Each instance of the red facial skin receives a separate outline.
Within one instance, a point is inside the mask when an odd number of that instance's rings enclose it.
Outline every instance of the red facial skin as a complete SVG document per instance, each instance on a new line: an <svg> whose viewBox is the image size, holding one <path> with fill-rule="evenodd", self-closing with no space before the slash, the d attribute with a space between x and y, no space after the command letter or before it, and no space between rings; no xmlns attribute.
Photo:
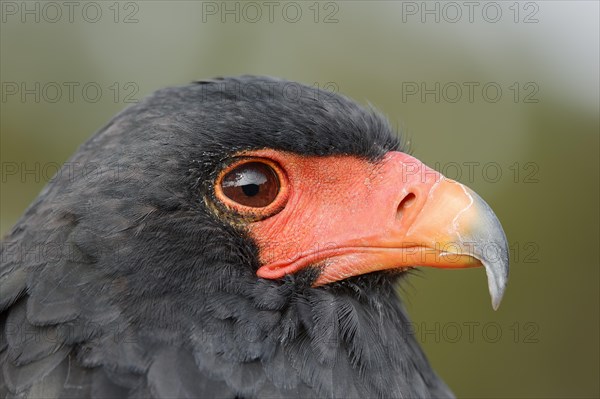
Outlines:
<svg viewBox="0 0 600 399"><path fill-rule="evenodd" d="M266 161L279 168L281 192L274 205L259 209L268 217L248 224L249 233L258 245L261 266L256 273L260 278L277 279L310 266L317 266L322 270L314 285L320 285L379 270L424 266L455 268L481 266L481 262L469 254L468 246L460 236L477 227L477 209L467 188L443 176L409 155L399 152L390 152L377 162L372 162L352 156L306 156L266 149L242 153L238 155ZM241 208L236 211L242 214L250 210Z"/></svg>

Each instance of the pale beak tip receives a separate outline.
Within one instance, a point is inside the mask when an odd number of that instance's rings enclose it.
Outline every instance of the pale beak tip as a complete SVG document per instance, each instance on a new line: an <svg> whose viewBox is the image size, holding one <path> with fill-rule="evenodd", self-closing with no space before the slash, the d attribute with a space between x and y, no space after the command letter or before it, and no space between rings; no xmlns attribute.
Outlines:
<svg viewBox="0 0 600 399"><path fill-rule="evenodd" d="M472 233L472 238L475 243L475 257L480 260L485 268L488 279L488 285L493 309L497 310L503 297L507 285L509 273L509 248L507 239L503 229L498 219L487 203L478 195L471 191L475 201L476 207L479 210L477 228Z"/></svg>
<svg viewBox="0 0 600 399"><path fill-rule="evenodd" d="M492 303L492 306L494 310L498 309L505 292L508 280L508 256L504 257L498 262L485 262L484 265L488 279L488 285Z"/></svg>

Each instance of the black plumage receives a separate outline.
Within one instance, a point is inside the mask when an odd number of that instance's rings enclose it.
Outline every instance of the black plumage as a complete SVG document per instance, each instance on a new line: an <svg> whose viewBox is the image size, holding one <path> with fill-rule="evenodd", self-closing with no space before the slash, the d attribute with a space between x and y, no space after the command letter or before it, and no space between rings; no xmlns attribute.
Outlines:
<svg viewBox="0 0 600 399"><path fill-rule="evenodd" d="M315 270L308 269L274 282L256 277L258 266L257 246L243 230L217 216L205 206L215 177L232 154L241 150L267 148L309 155L349 154L375 161L391 150L403 150L402 143L383 117L339 95L282 80L257 77L239 77L198 82L187 86L161 90L119 114L83 145L33 203L2 243L0 273L0 397L155 397L159 398L344 397L370 398L449 397L453 395L432 370L409 330L407 318L396 293L396 284L404 273L377 272L314 288Z"/></svg>

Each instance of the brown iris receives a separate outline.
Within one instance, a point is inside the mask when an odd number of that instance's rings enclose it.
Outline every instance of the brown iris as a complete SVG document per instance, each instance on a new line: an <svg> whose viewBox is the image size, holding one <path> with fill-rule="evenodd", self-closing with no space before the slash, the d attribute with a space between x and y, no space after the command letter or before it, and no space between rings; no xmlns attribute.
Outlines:
<svg viewBox="0 0 600 399"><path fill-rule="evenodd" d="M280 189L280 183L277 173L268 165L261 162L248 162L235 167L226 174L221 181L221 186L223 194L231 200L241 205L256 208L262 208L268 206L276 199Z"/></svg>

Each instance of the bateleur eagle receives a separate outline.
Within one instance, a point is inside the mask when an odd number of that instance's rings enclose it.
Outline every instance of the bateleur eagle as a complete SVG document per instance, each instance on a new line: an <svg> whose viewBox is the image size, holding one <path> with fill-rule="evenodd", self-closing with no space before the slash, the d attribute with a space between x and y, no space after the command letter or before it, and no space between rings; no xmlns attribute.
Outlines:
<svg viewBox="0 0 600 399"><path fill-rule="evenodd" d="M384 118L342 96L284 80L245 76L203 81L181 87L163 89L121 112L81 147L37 197L2 243L0 274L0 396L62 398L215 398L385 398L452 397L452 393L433 371L409 329L409 321L397 294L396 285L416 266L451 268L485 266L494 309L500 302L508 277L508 245L499 221L485 202L470 189L437 173L406 153L406 147Z"/></svg>

